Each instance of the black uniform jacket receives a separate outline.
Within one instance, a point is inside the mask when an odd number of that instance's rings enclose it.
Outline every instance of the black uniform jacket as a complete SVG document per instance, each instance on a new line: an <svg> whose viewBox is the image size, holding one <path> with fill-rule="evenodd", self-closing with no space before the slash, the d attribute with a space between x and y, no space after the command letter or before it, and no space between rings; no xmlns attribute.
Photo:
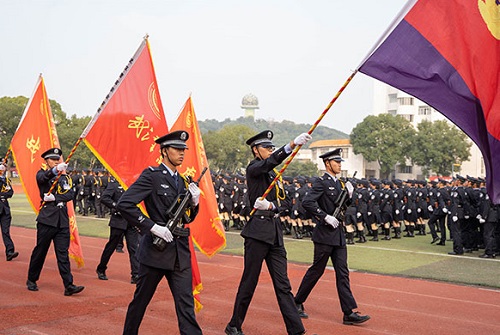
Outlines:
<svg viewBox="0 0 500 335"><path fill-rule="evenodd" d="M173 242L167 243L167 247L162 251L158 251L152 244L152 234L149 232L155 223L167 223L169 218L167 212L171 205L176 199L177 195L188 191L185 183L181 177L177 189L174 180L167 169L163 164L157 167L150 167L144 170L139 177L122 196L118 202L117 207L123 217L133 226L138 227L141 233L140 245L138 253L138 258L141 263L149 266L167 270L174 270L175 263L177 258L181 270L190 267L190 253L188 237L175 237ZM143 214L137 205L143 200L149 217ZM198 206L189 210L189 216L192 221L198 212Z"/></svg>
<svg viewBox="0 0 500 335"><path fill-rule="evenodd" d="M8 200L8 199L12 197L14 193L10 180L6 177L1 175L0 180L0 215L4 213L6 214L10 214L10 206Z"/></svg>
<svg viewBox="0 0 500 335"><path fill-rule="evenodd" d="M322 177L318 178L313 184L312 188L304 198L302 204L305 209L310 213L316 223L316 225L313 231L312 240L314 242L334 246L345 246L346 242L342 224L340 224L336 229L324 221L326 215L332 215L336 208L335 201L342 190L342 186L339 180L335 181L327 172Z"/></svg>
<svg viewBox="0 0 500 335"><path fill-rule="evenodd" d="M262 196L271 183L275 176L273 169L285 160L288 155L283 146L272 153L269 158L262 160L258 158L251 161L247 167L246 174L249 200L252 207L256 200ZM255 239L266 243L273 244L278 237L278 244L283 246L283 234L280 221L269 216L257 215L253 215L242 231L241 236ZM277 213L280 206L278 203L275 189L273 189L266 198L269 201L273 202Z"/></svg>
<svg viewBox="0 0 500 335"><path fill-rule="evenodd" d="M119 200L123 194L124 190L122 186L116 181L110 181L107 185L101 196L101 202L106 206L110 208L111 212L111 217L109 222L109 226L115 228L126 230L129 223L123 218L121 214L116 207Z"/></svg>
<svg viewBox="0 0 500 335"><path fill-rule="evenodd" d="M36 221L39 223L54 227L64 228L69 226L69 218L66 203L74 199L74 192L71 178L64 173L59 179L56 186L52 192L55 197L55 201L45 202L38 215ZM42 203L43 203L44 193L48 192L57 175L53 173L53 169L44 170L42 169L37 172L36 178Z"/></svg>

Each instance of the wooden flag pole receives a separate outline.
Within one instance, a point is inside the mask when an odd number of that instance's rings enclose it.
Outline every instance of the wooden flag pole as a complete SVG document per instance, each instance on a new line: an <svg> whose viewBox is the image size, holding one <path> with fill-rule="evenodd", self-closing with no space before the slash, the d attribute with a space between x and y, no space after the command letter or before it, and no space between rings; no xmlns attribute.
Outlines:
<svg viewBox="0 0 500 335"><path fill-rule="evenodd" d="M347 79L343 85L338 91L334 97L330 102L325 109L321 114L316 121L311 127L308 132L309 135L315 130L317 126L321 121L334 103L345 89L349 83L350 83L357 72L356 69ZM285 163L274 179L264 193L261 198L262 200L267 196L274 186L277 181L296 155L302 146L300 145L295 147L291 154L287 159ZM251 216L255 212L256 208L253 208L250 214Z"/></svg>

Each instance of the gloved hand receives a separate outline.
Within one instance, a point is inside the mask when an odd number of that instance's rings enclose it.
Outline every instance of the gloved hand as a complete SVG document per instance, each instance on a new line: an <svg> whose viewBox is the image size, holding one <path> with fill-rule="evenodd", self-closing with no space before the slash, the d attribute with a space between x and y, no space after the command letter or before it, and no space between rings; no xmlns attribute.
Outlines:
<svg viewBox="0 0 500 335"><path fill-rule="evenodd" d="M454 222L458 221L458 217L457 216L453 216L452 219L453 223Z"/></svg>
<svg viewBox="0 0 500 335"><path fill-rule="evenodd" d="M191 199L191 203L195 206L198 206L201 193L201 192L198 186L194 183L190 183L188 187L189 191L190 192L192 197Z"/></svg>
<svg viewBox="0 0 500 335"><path fill-rule="evenodd" d="M359 212L357 212L356 217L359 218L360 218L362 214Z"/></svg>
<svg viewBox="0 0 500 335"><path fill-rule="evenodd" d="M471 217L469 215L465 215L464 217L465 219L469 219Z"/></svg>
<svg viewBox="0 0 500 335"><path fill-rule="evenodd" d="M395 211L396 216L397 214L398 216L400 212L397 208Z"/></svg>
<svg viewBox="0 0 500 335"><path fill-rule="evenodd" d="M339 222L335 217L330 215L326 215L325 220L325 222L333 227L333 228L337 228L339 226Z"/></svg>
<svg viewBox="0 0 500 335"><path fill-rule="evenodd" d="M433 211L433 209L431 205L428 206L428 211Z"/></svg>
<svg viewBox="0 0 500 335"><path fill-rule="evenodd" d="M407 209L407 213L410 214L412 213L412 210L411 209Z"/></svg>
<svg viewBox="0 0 500 335"><path fill-rule="evenodd" d="M312 139L311 135L310 135L307 133L302 133L294 139L293 143L297 146L301 146L305 144L310 140Z"/></svg>
<svg viewBox="0 0 500 335"><path fill-rule="evenodd" d="M167 242L169 243L173 241L173 236L172 234L167 227L161 226L157 224L154 224L152 228L150 229L151 233L163 239Z"/></svg>
<svg viewBox="0 0 500 335"><path fill-rule="evenodd" d="M68 166L69 165L63 162L61 163L60 163L56 166L56 170L59 172L61 172L66 171L66 170Z"/></svg>
<svg viewBox="0 0 500 335"><path fill-rule="evenodd" d="M368 211L367 214L369 216L371 216L372 212Z"/></svg>
<svg viewBox="0 0 500 335"><path fill-rule="evenodd" d="M254 204L254 208L258 210L270 210L271 203L267 200L265 199L257 198Z"/></svg>
<svg viewBox="0 0 500 335"><path fill-rule="evenodd" d="M354 190L354 187L350 181L347 181L345 184L346 187L348 191L349 195L350 199L351 198Z"/></svg>
<svg viewBox="0 0 500 335"><path fill-rule="evenodd" d="M476 220L477 218L478 220L482 218L481 214L479 214L476 216Z"/></svg>
<svg viewBox="0 0 500 335"><path fill-rule="evenodd" d="M481 224L485 223L485 220L481 218L480 220L479 218L479 223Z"/></svg>
<svg viewBox="0 0 500 335"><path fill-rule="evenodd" d="M448 209L444 207L443 210L442 208L443 213L448 213Z"/></svg>
<svg viewBox="0 0 500 335"><path fill-rule="evenodd" d="M52 194L44 193L44 197L43 201L46 202L50 202L55 201L55 197L54 194Z"/></svg>

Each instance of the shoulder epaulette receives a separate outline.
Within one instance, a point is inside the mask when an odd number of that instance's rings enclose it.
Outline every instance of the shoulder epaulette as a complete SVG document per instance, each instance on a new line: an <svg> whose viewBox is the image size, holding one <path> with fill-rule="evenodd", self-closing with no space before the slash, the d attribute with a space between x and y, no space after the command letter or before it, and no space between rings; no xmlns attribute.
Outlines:
<svg viewBox="0 0 500 335"><path fill-rule="evenodd" d="M150 171L155 172L155 171L159 171L161 170L157 167L150 166L148 167Z"/></svg>

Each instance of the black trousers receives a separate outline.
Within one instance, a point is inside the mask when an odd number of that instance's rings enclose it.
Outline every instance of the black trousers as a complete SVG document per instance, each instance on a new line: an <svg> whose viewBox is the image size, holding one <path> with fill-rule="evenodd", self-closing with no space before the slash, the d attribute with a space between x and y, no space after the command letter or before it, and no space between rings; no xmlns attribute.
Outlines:
<svg viewBox="0 0 500 335"><path fill-rule="evenodd" d="M147 307L153 296L160 281L164 277L167 279L175 304L179 330L181 335L194 335L203 334L196 320L194 309L194 298L192 292L192 272L190 268L180 271L176 263L176 269L172 270L166 270L148 266L141 263L139 269L139 275L137 284L133 299L129 305L127 311L123 334L126 335L136 335L139 331L139 327L141 323ZM167 327L171 324L170 320L165 320L165 328L158 330L158 333L170 333Z"/></svg>
<svg viewBox="0 0 500 335"><path fill-rule="evenodd" d="M483 225L483 236L485 248L485 254L491 255L495 254L495 249L496 251L497 247L495 239L495 226L499 223L495 222L486 221Z"/></svg>
<svg viewBox="0 0 500 335"><path fill-rule="evenodd" d="M331 259L335 271L337 292L339 297L341 308L344 314L350 314L352 310L358 308L350 288L349 271L347 263L347 250L346 246L332 246L318 243L314 243L314 258L313 263L309 268L303 278L295 298L295 302L299 304L304 303L324 272L329 258Z"/></svg>
<svg viewBox="0 0 500 335"><path fill-rule="evenodd" d="M136 254L138 247L139 239L137 230L130 228L126 230L110 227L110 234L109 239L105 246L101 256L100 262L97 267L97 271L105 272L110 259L112 255L115 251L118 244L122 242L122 236L124 235L127 242L127 247L131 269L131 276L137 276L139 269L139 263Z"/></svg>
<svg viewBox="0 0 500 335"><path fill-rule="evenodd" d="M236 297L232 317L229 323L230 326L240 329L243 323L259 279L262 267L263 261L265 261L269 271L281 313L285 323L288 334L302 334L305 330L295 305L289 279L287 273L287 261L285 248L276 244L272 245L250 238L245 238L244 247L244 269Z"/></svg>
<svg viewBox="0 0 500 335"><path fill-rule="evenodd" d="M10 213L5 213L5 212L0 214L0 223L3 242L5 247L6 255L13 253L15 250L14 244L10 235L10 230L11 222L12 218Z"/></svg>
<svg viewBox="0 0 500 335"><path fill-rule="evenodd" d="M432 214L428 222L428 225L430 229L431 234L433 238L437 238L438 236L436 231L435 224L438 223L439 225L440 230L441 234L440 241L441 242L445 243L446 239L446 215L438 215Z"/></svg>
<svg viewBox="0 0 500 335"><path fill-rule="evenodd" d="M462 227L464 220L465 219L459 219L456 221L454 223L452 218L449 218L450 224L450 236L452 236L453 240L453 251L459 254L463 253L464 252L461 227Z"/></svg>
<svg viewBox="0 0 500 335"><path fill-rule="evenodd" d="M68 251L70 242L70 234L69 227L59 228L37 223L37 243L31 255L28 273L28 279L34 282L38 281L45 261L48 250L52 241L53 241L57 262L59 272L65 288L73 283L73 277L71 273Z"/></svg>

